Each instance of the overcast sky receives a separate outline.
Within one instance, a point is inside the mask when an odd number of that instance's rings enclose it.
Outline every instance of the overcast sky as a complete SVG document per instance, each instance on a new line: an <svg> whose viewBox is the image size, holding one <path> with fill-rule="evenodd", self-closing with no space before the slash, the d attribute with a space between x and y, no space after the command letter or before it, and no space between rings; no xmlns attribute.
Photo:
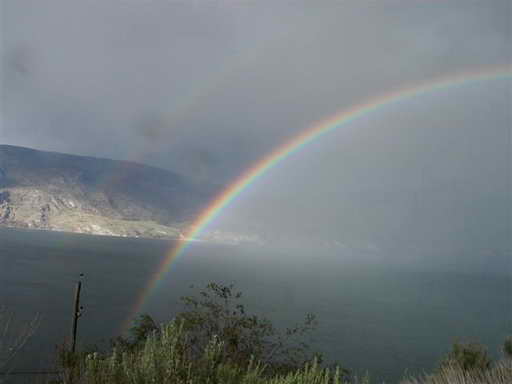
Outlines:
<svg viewBox="0 0 512 384"><path fill-rule="evenodd" d="M1 0L1 59L2 65L0 143L26 146L40 149L137 161L183 173L200 182L226 183L275 146L319 120L388 90L456 72L511 64L511 2L507 0L357 0L186 0ZM419 237L428 227L437 242L462 236L465 240L479 238L479 248L500 242L510 246L503 237L510 229L510 218L502 202L510 202L510 174L511 80L494 80L468 85L417 98L384 109L319 140L276 168L247 191L217 223L229 227L245 225L247 230L275 232L285 227L295 236L318 232L335 239L361 238L363 242L378 244ZM414 235L407 230L422 216L421 230ZM447 224L436 230L436 223Z"/></svg>

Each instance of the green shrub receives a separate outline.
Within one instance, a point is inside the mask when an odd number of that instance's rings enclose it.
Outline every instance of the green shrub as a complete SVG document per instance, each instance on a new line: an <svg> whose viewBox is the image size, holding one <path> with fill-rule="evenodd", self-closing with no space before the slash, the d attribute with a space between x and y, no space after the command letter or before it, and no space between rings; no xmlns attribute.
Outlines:
<svg viewBox="0 0 512 384"><path fill-rule="evenodd" d="M238 302L243 294L234 291L233 285L226 286L210 282L199 294L199 298L183 297L184 310L167 324L159 325L148 315L143 315L136 320L128 338L119 337L113 341L111 351L107 353L96 351L71 353L64 349L60 351L61 367L64 371L58 383L67 384L265 384L369 384L368 375L361 380L354 378L349 379L347 371L337 366L329 368L324 367L318 355L312 354L301 338L316 327L315 316L307 315L303 324L279 332L267 318L248 314L244 306ZM484 347L475 343L455 343L434 374L403 380L403 384L512 384L512 358L493 363ZM512 337L505 339L503 349L506 357L512 357Z"/></svg>
<svg viewBox="0 0 512 384"><path fill-rule="evenodd" d="M183 309L176 317L177 322L182 324L189 338L188 345L192 358L199 358L210 341L215 337L222 343L224 359L235 366L246 367L252 359L259 361L266 366L265 373L269 375L282 374L294 371L315 359L321 364L322 358L319 353L312 353L308 344L304 342L304 337L316 328L317 324L315 316L311 314L307 314L303 323L287 328L283 331L277 329L267 318L248 313L245 307L241 302L242 293L234 290L234 285L224 285L216 283L209 283L204 289L199 292L199 297L190 296L182 297ZM113 346L120 350L127 351L136 349L149 335L156 334L160 332L154 320L148 315L142 315L135 323L134 327L130 331L130 339L118 338L114 341ZM349 371L343 370L344 375Z"/></svg>
<svg viewBox="0 0 512 384"><path fill-rule="evenodd" d="M227 356L229 352L224 343L220 338L214 336L206 345L200 356L196 356L196 352L189 348L190 342L190 335L185 331L183 322L179 324L174 321L158 329L159 333L154 333L147 338L143 345L138 348L120 353L115 349L110 356L103 357L96 353L87 355L81 365L81 375L73 382L91 384L195 384L330 384L342 384L342 372L339 368L333 372L320 368L316 360L300 369L295 372L267 379L263 374L265 367L251 358L246 367L234 364Z"/></svg>
<svg viewBox="0 0 512 384"><path fill-rule="evenodd" d="M459 364L444 364L436 373L418 378L410 378L401 382L403 384L508 384L512 383L512 362L504 360L496 363L491 367L487 369L478 369L466 370L461 368Z"/></svg>
<svg viewBox="0 0 512 384"><path fill-rule="evenodd" d="M477 370L484 371L490 368L492 362L485 347L477 343L454 343L451 350L447 355L441 364L441 368L446 367L458 367L464 371Z"/></svg>
<svg viewBox="0 0 512 384"><path fill-rule="evenodd" d="M243 294L234 290L233 284L228 286L215 283L209 283L204 290L200 291L200 298L190 296L181 298L186 308L175 318L179 321L183 321L186 331L192 336L191 345L197 351L201 351L211 338L215 336L223 343L226 358L238 365L243 365L247 364L251 356L267 365L270 369L283 371L295 369L313 358L308 345L303 342L303 336L316 328L317 322L314 315L307 314L303 324L296 325L281 332L266 318L248 313L244 305L239 302Z"/></svg>
<svg viewBox="0 0 512 384"><path fill-rule="evenodd" d="M111 347L121 351L131 351L140 347L144 344L147 338L155 333L160 333L160 328L153 318L147 314L143 314L134 320L134 325L129 329L130 336L127 338L119 336L111 340Z"/></svg>
<svg viewBox="0 0 512 384"><path fill-rule="evenodd" d="M512 384L512 359L506 359L493 363L488 355L487 350L482 345L475 343L454 343L451 350L445 357L437 371L433 374L428 374L418 378L410 378L402 382L402 384ZM511 339L510 337L505 340L504 347L505 354L507 354L507 344Z"/></svg>
<svg viewBox="0 0 512 384"><path fill-rule="evenodd" d="M508 336L505 340L503 346L503 351L506 358L511 359L512 359L512 336Z"/></svg>
<svg viewBox="0 0 512 384"><path fill-rule="evenodd" d="M274 327L270 320L247 312L244 305L239 302L243 294L234 291L234 286L210 283L199 293L199 297L182 297L184 309L169 323L160 326L148 315L143 315L136 320L128 338L118 337L112 341L112 352L104 354L98 351L89 353L79 352L72 354L63 349L60 353L61 367L64 371L61 382L66 384L81 383L99 384L108 383L116 384L161 383L191 384L195 383L226 384L310 384L327 384L340 383L348 371L336 366L330 369L321 367L320 355L311 353L307 344L302 341L303 336L314 329L317 323L313 315L308 314L302 324L280 331Z"/></svg>

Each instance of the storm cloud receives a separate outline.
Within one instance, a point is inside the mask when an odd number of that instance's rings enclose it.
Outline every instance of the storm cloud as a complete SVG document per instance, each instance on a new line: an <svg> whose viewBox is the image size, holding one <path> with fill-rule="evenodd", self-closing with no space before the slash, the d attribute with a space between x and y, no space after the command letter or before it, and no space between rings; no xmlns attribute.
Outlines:
<svg viewBox="0 0 512 384"><path fill-rule="evenodd" d="M113 1L1 0L2 80L0 142L40 149L137 161L177 171L201 183L225 184L253 163L285 140L319 120L389 90L454 73L511 64L511 6L509 0L475 1L462 0L432 1L319 1L123 0ZM503 204L510 203L510 80L494 80L446 90L387 108L328 135L286 161L252 186L219 221L218 226L243 228L270 236L277 233L342 241L354 240L369 247L404 242L464 243L471 239L482 249L499 243L499 249L509 249L510 219Z"/></svg>

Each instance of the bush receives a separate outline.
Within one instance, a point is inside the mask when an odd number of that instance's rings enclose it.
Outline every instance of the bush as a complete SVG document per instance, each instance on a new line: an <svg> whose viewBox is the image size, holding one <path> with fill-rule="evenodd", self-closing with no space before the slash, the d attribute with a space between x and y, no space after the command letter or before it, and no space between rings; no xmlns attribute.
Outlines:
<svg viewBox="0 0 512 384"><path fill-rule="evenodd" d="M147 338L156 333L160 333L160 328L153 318L147 314L143 314L138 319L134 320L134 325L129 331L130 337L126 338L119 336L111 340L111 347L121 351L132 351L143 346Z"/></svg>
<svg viewBox="0 0 512 384"><path fill-rule="evenodd" d="M482 370L477 369L467 370L462 369L458 364L452 365L446 364L439 369L435 374L425 376L418 378L411 378L401 382L404 384L508 384L512 383L512 362L504 360L494 364L491 368Z"/></svg>
<svg viewBox="0 0 512 384"><path fill-rule="evenodd" d="M316 327L316 318L307 314L304 323L279 332L267 318L248 314L244 306L238 302L243 294L235 291L233 285L226 286L210 282L199 294L199 298L183 297L184 310L168 323L160 326L148 315L143 315L136 320L128 338L119 337L113 341L113 349L109 353L89 352L82 351L72 354L66 350L62 351L61 360L64 370L60 383L107 384L318 384L344 384L369 383L368 375L361 380L353 377L349 382L346 371L338 366L324 368L319 357L311 352L301 338ZM405 380L403 384L512 384L512 358L493 363L482 345L474 343L455 343L435 373ZM505 339L503 348L506 356L510 357L512 337Z"/></svg>
<svg viewBox="0 0 512 384"><path fill-rule="evenodd" d="M487 350L482 345L474 343L454 343L451 350L446 356L435 373L418 378L410 378L402 382L402 384L508 384L512 383L512 360L506 359L493 363L487 353ZM505 340L504 347L505 354L507 354L507 346L511 338L510 337Z"/></svg>
<svg viewBox="0 0 512 384"><path fill-rule="evenodd" d="M64 373L60 381L67 384L78 383L101 384L105 383L122 384L127 383L240 384L293 384L297 383L326 384L341 383L347 371L338 367L321 369L321 355L311 353L303 337L317 326L316 318L309 313L302 324L280 331L274 327L270 320L247 312L245 306L239 302L243 294L234 290L234 286L210 283L199 293L199 297L182 297L183 309L171 322L160 326L148 315L142 315L136 320L128 338L118 337L111 342L112 351L108 353L92 352L88 353L78 352L70 356L70 352L61 351L60 359Z"/></svg>
<svg viewBox="0 0 512 384"><path fill-rule="evenodd" d="M441 364L441 368L448 367L458 367L464 371L477 370L484 371L490 368L492 362L485 347L477 343L454 343L451 350L447 355Z"/></svg>
<svg viewBox="0 0 512 384"><path fill-rule="evenodd" d="M506 358L511 359L512 359L512 336L508 336L505 340L503 347L503 351Z"/></svg>
<svg viewBox="0 0 512 384"><path fill-rule="evenodd" d="M303 341L305 335L318 327L315 315L307 314L303 323L281 331L275 328L271 321L266 318L248 313L244 305L239 302L243 294L234 290L233 284L227 286L215 283L209 283L204 290L200 291L200 298L190 297L183 297L184 310L175 318L179 321L183 321L185 329L191 336L191 345L196 353L200 353L213 336L218 337L223 344L226 358L238 365L246 365L252 357L268 366L273 373L296 369L316 356L310 352L310 346Z"/></svg>
<svg viewBox="0 0 512 384"><path fill-rule="evenodd" d="M189 348L191 337L184 329L184 323L173 322L160 327L158 331L149 336L143 344L134 349L122 353L115 349L109 356L102 356L97 353L90 354L85 357L80 366L80 376L65 383L106 384L143 384L147 383L164 384L342 384L342 371L338 369L334 371L321 368L315 360L295 372L291 372L286 375L277 375L272 378L264 377L263 372L265 367L251 358L245 368L235 364L226 356L229 352L224 343L218 337L214 337L208 342L200 355Z"/></svg>
<svg viewBox="0 0 512 384"><path fill-rule="evenodd" d="M307 314L302 324L296 325L283 331L278 330L267 318L248 313L245 307L241 302L242 293L234 290L234 285L224 285L216 283L208 283L204 289L199 292L199 297L189 296L181 298L184 309L175 317L178 323L183 324L184 330L188 336L188 346L190 350L191 358L199 359L204 350L214 337L219 340L223 349L223 357L233 365L245 368L253 359L267 366L265 371L267 375L284 374L295 370L316 359L318 363L322 363L322 356L318 353L312 353L308 344L304 342L304 337L316 328L317 324L315 316L311 314ZM141 316L130 331L130 339L117 338L112 345L119 350L132 351L138 348L150 335L159 334L160 330L156 323L148 314Z"/></svg>

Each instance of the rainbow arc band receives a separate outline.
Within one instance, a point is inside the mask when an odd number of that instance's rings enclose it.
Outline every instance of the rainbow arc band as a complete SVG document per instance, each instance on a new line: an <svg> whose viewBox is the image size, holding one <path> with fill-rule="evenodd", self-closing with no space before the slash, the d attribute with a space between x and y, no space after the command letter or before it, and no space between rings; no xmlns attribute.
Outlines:
<svg viewBox="0 0 512 384"><path fill-rule="evenodd" d="M208 204L207 208L200 213L180 239L173 246L139 295L129 316L121 328L121 332L126 332L135 316L142 310L145 302L157 288L171 267L174 260L184 253L190 243L227 207L246 189L271 169L293 154L324 135L350 123L355 120L391 105L419 96L442 91L450 88L483 81L512 78L512 65L488 67L476 71L462 72L439 78L411 86L391 91L341 111L326 119L317 122L279 146L252 165Z"/></svg>

